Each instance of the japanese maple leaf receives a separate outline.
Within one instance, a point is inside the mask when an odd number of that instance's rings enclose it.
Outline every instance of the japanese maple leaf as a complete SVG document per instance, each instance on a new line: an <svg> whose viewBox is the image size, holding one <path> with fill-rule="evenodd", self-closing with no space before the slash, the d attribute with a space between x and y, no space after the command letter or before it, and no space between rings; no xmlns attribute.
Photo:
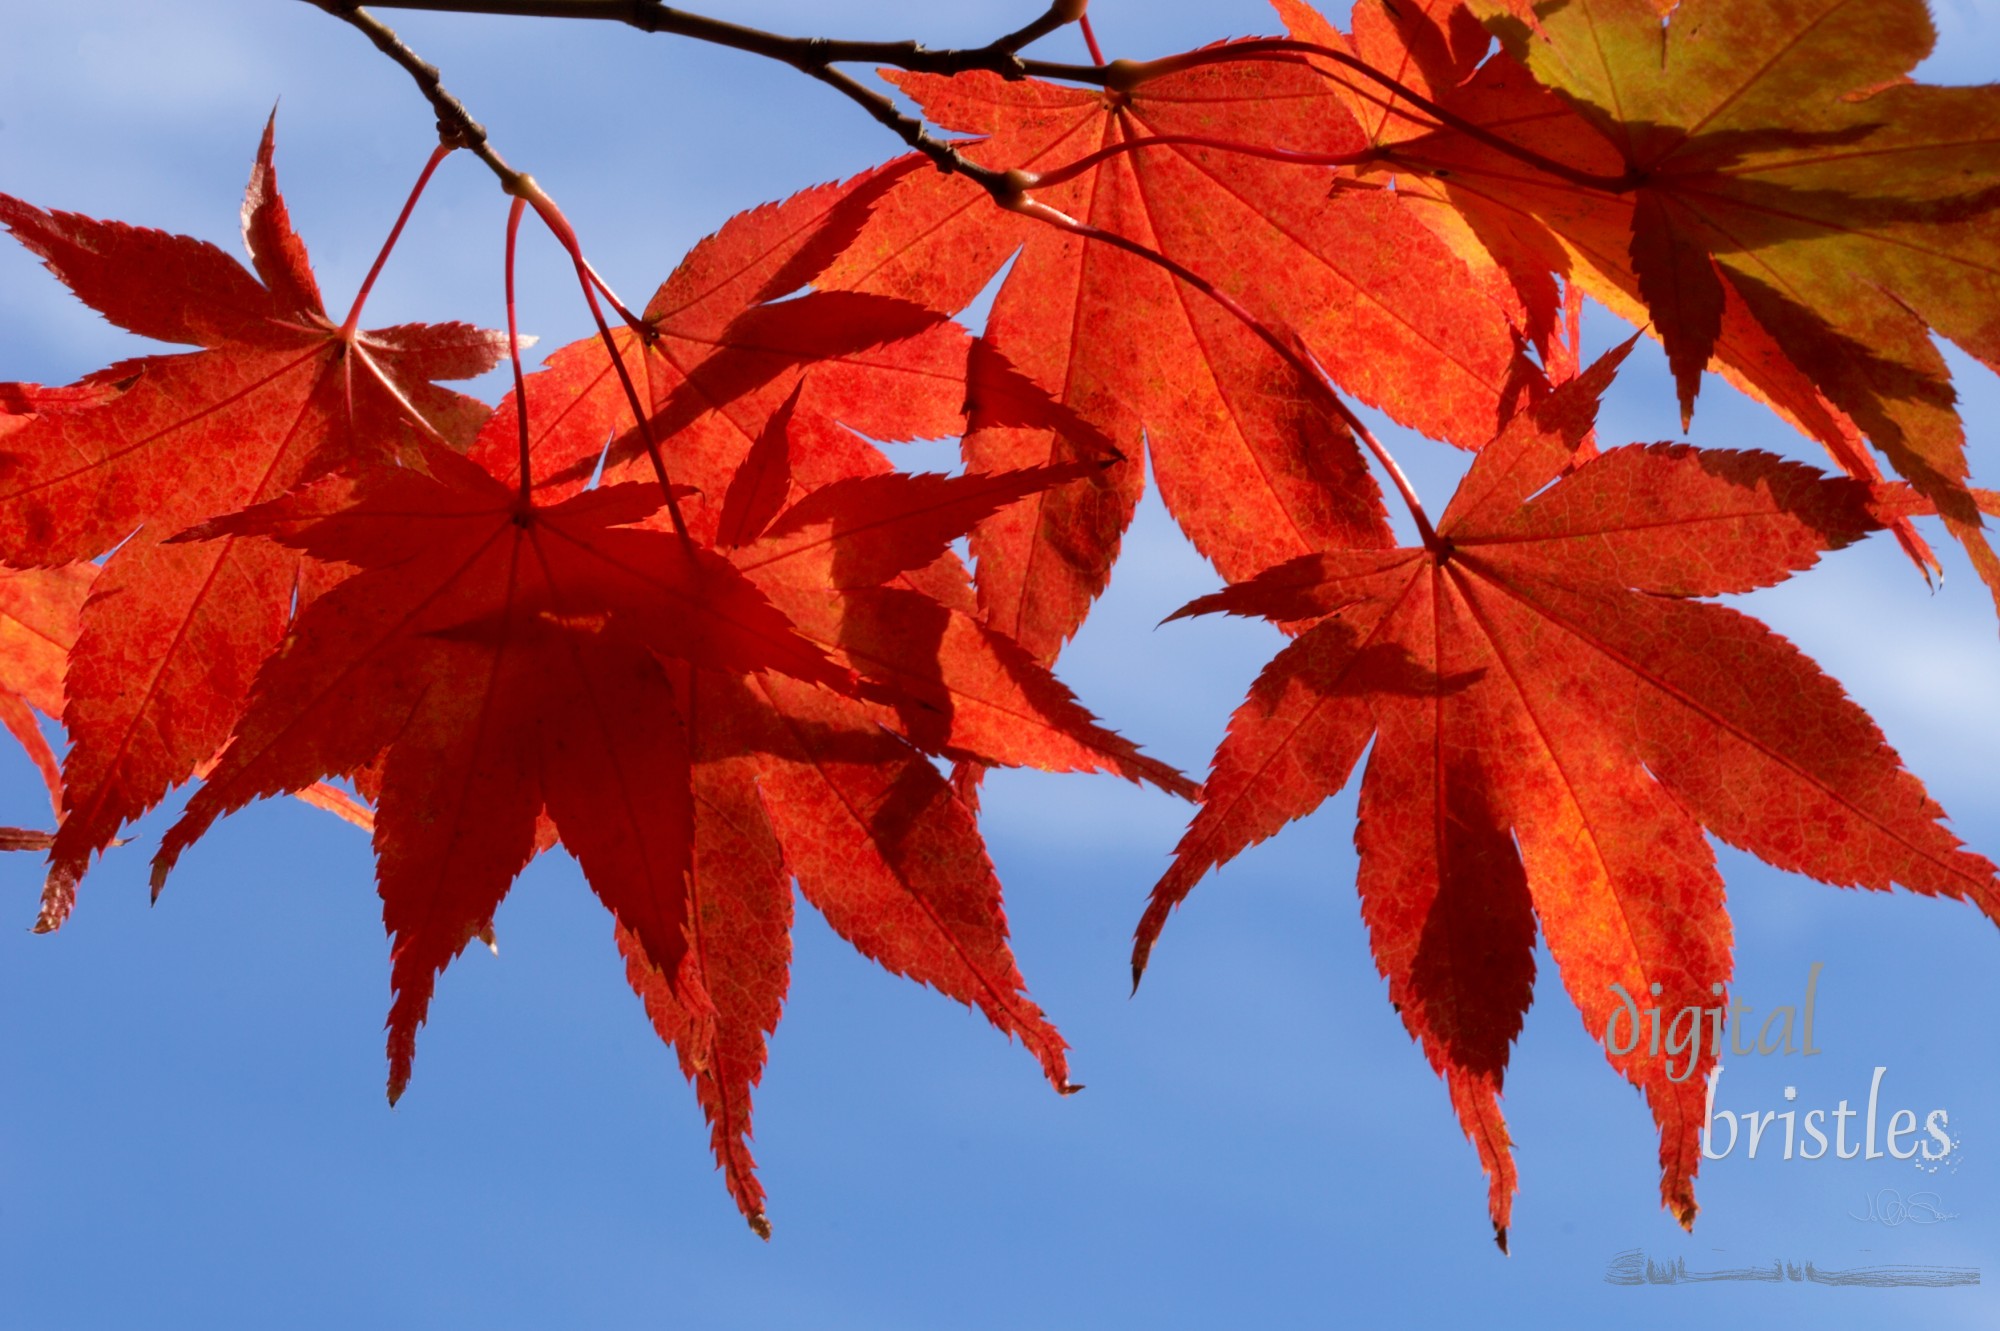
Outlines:
<svg viewBox="0 0 2000 1331"><path fill-rule="evenodd" d="M1058 1091L1070 1091L1063 1040L1029 999L1008 943L1000 886L971 812L926 754L1044 766L1100 766L1107 750L1129 768L1187 794L1186 781L1099 729L1040 664L977 620L965 576L946 546L969 526L1032 491L1074 480L1085 464L953 477L898 474L866 443L795 416L787 404L729 485L717 524L734 564L863 679L862 697L848 697L769 674L748 679L689 669L682 687L694 764L695 844L690 882L690 958L713 1012L695 1010L621 930L631 980L661 1036L674 1045L711 1123L712 1145L732 1196L755 1230L768 1237L764 1195L749 1148L752 1102L788 979L791 880L841 935L878 963L975 1007L1034 1054Z"/></svg>
<svg viewBox="0 0 2000 1331"><path fill-rule="evenodd" d="M749 1103L788 973L791 880L865 955L972 1005L1031 1048L1058 1089L1069 1090L1063 1040L1027 996L1007 941L999 887L973 819L926 754L952 752L989 762L1047 754L1058 724L1081 754L1110 749L1186 794L1191 786L1096 726L1047 673L970 621L974 642L927 637L923 597L904 577L951 595L948 543L974 521L1032 489L1070 479L1063 469L995 476L902 476L853 435L799 441L791 401L728 486L717 525L741 575L706 551L684 567L690 548L668 532L630 528L660 506L657 489L624 484L529 508L484 470L450 457L437 460L438 480L398 471L332 481L190 534L261 533L363 571L313 603L263 675L235 740L163 844L155 881L216 816L249 800L367 764L386 921L396 935L390 1093L406 1085L414 1036L438 971L490 921L511 877L540 848L535 817L539 805L613 913L633 984L698 1085L732 1193L759 1232L769 1232L748 1148ZM797 635L748 578L814 609L805 587L816 581L831 602L893 591L897 634L874 622L854 648L822 609L818 621L863 671L859 682ZM1012 684L958 685L1017 712L932 715L942 681L997 665L1019 670ZM708 604L686 607L690 567ZM800 477L841 477L811 490Z"/></svg>
<svg viewBox="0 0 2000 1331"><path fill-rule="evenodd" d="M1198 548L1230 578L1330 543L1377 543L1384 531L1374 486L1339 418L1228 311L1143 258L999 208L972 182L931 172L910 175L888 192L821 284L898 296L946 309L961 308L1011 256L1017 256L993 306L985 337L1020 371L1109 437L1132 461L1001 514L973 535L981 600L992 622L1044 660L1053 659L1103 587L1142 486L1142 432L1164 500ZM1470 445L1491 436L1514 356L1505 310L1389 191L1333 192L1330 171L1231 151L1232 144L1341 155L1368 145L1337 91L1300 62L1224 61L1109 93L985 75L890 75L940 126L983 136L961 150L984 166L1044 174L1106 154L1073 180L1034 188L1034 198L1084 223L1153 249L1210 279L1272 327L1296 330L1343 388L1425 433ZM1087 448L1059 431L976 427L963 445L970 466L997 469L1087 458Z"/></svg>
<svg viewBox="0 0 2000 1331"><path fill-rule="evenodd" d="M1516 1176L1498 1103L1509 1050L1530 1000L1537 923L1588 1029L1599 1038L1620 1003L1611 985L1667 1010L1715 1006L1730 973L1730 926L1706 831L1777 866L1833 883L1967 898L2000 919L1995 870L1938 824L1943 815L1859 707L1789 643L1743 613L1692 598L1773 585L1879 526L1869 488L1766 455L1665 444L1616 448L1566 472L1622 350L1517 418L1479 454L1425 548L1332 551L1292 561L1187 607L1262 615L1304 630L1259 676L1216 753L1202 804L1143 915L1133 959L1138 975L1168 914L1204 874L1335 794L1373 740L1358 807L1359 893L1374 955L1405 1024L1441 1076L1490 1177L1489 1211L1503 1248ZM1711 1041L1684 1070L1640 1045L1608 1060L1643 1091L1660 1130L1663 1202L1689 1225Z"/></svg>
<svg viewBox="0 0 2000 1331"><path fill-rule="evenodd" d="M0 220L87 304L129 331L202 350L120 363L95 378L132 382L96 409L46 413L0 440L0 563L47 567L112 553L86 606L67 674L63 719L73 743L64 765L64 815L51 854L40 929L59 926L92 854L221 748L257 667L284 634L299 569L298 555L271 543L225 539L198 545L164 545L165 538L208 518L278 496L300 483L344 465L387 461L439 442L466 443L488 409L429 381L475 376L493 365L505 342L464 325L414 325L361 332L328 319L301 243L277 189L267 124L243 206L244 233L256 276L207 242L34 207L0 194Z"/></svg>
<svg viewBox="0 0 2000 1331"><path fill-rule="evenodd" d="M663 975L677 977L686 947L686 882L692 816L687 741L663 659L691 660L730 674L772 669L842 688L852 677L795 634L781 613L720 558L662 533L630 528L662 503L658 487L631 485L591 490L550 505L531 503L475 465L440 449L429 459L433 475L388 467L330 480L190 533L209 540L265 536L304 554L360 569L308 606L261 673L234 738L165 839L155 863L155 891L181 853L220 816L256 799L378 764L374 833L385 924L394 936L389 1048L391 1100L403 1091L436 975L483 929L536 846L536 822L543 809L599 896Z"/></svg>
<svg viewBox="0 0 2000 1331"><path fill-rule="evenodd" d="M1940 332L1989 366L2000 368L2000 333L1989 313L2000 292L2000 90L1915 85L1906 76L1936 40L1923 0L1807 0L1775 6L1684 0L1664 24L1654 0L1585 0L1537 7L1533 30L1500 0L1478 0L1505 50L1437 97L1444 107L1500 138L1483 140L1454 126L1398 134L1386 161L1396 170L1426 177L1526 292L1560 271L1662 339L1687 418L1705 367L1718 369L1820 440L1849 474L1874 479L1863 435L1934 504L1999 597L2000 565L1981 533L1949 371L1930 334ZM1324 42L1328 25L1298 0L1277 0L1297 35ZM1431 3L1432 32L1462 26L1457 7ZM1898 534L1920 556L1924 549L1905 524Z"/></svg>

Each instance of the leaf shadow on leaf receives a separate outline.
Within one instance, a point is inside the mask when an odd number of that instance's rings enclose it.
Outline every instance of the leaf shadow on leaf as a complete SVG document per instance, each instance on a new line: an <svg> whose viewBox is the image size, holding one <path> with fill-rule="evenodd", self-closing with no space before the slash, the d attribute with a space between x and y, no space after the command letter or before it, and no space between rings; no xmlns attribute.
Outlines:
<svg viewBox="0 0 2000 1331"><path fill-rule="evenodd" d="M703 765L745 760L791 765L805 761L818 768L847 766L881 769L884 741L905 746L902 736L870 726L857 714L854 725L832 725L789 710L774 710L763 691L746 687L742 681L704 670L696 687L707 697L729 696L729 710L749 709L764 720L755 725L698 729L697 761ZM869 842L881 848L888 862L900 862L902 849L915 841L945 788L935 768L915 746L903 749L910 761L898 764L885 792L865 808L849 804L846 811L859 822Z"/></svg>
<svg viewBox="0 0 2000 1331"><path fill-rule="evenodd" d="M1881 123L1830 131L1804 131L1774 128L1714 132L1693 137L1649 175L1649 183L1754 212L1762 235L1773 243L1865 226L1899 223L1942 225L1972 221L2000 210L2000 183L1954 190L1928 197L1849 190L1807 189L1759 177L1759 167L1730 171L1758 154L1838 147L1863 148L1876 133L1896 127ZM1762 169L1779 170L1789 166L1783 158L1766 163ZM1764 245L1723 245L1721 249L1758 249ZM1868 177L1857 170L1851 177L1860 184ZM1636 131L1647 128L1647 122L1632 122Z"/></svg>
<svg viewBox="0 0 2000 1331"><path fill-rule="evenodd" d="M1711 232L1717 253L1752 252L1778 243L1866 226L1905 223L1943 225L1975 220L2000 210L2000 182L1923 197L1850 189L1800 188L1762 177L1760 173L1788 169L1794 164L1786 158L1821 149L1865 149L1876 135L1899 128L1883 121L1823 130L1778 126L1713 131L1687 136L1681 127L1652 121L1619 119L1613 112L1586 102L1575 102L1578 111L1621 125L1637 140L1670 143L1652 162L1638 162L1608 137L1604 142L1632 173L1631 185L1664 189L1687 205L1709 200L1756 215L1759 241L1747 244L1724 232ZM1422 138L1398 146L1407 152L1422 152ZM1848 177L1863 186L1870 177L1858 170Z"/></svg>
<svg viewBox="0 0 2000 1331"><path fill-rule="evenodd" d="M1701 243L1764 324L1821 389L1892 454L1901 448L1903 431L1870 400L1908 400L1950 411L1956 399L1948 382L1834 332L1827 318L1747 271L1758 258L1781 246L1842 236L1876 227L1956 226L2000 215L2000 180L1923 197L1854 190L1805 189L1758 177L1756 165L1737 170L1762 155L1828 149L1863 150L1879 133L1897 128L1883 121L1818 131L1776 126L1710 132L1689 137L1678 127L1642 120L1625 121L1588 102L1571 102L1594 128L1599 145L1622 162L1630 157L1590 119L1594 117L1628 127L1635 141L1668 143L1651 164L1633 164L1638 180L1673 205L1678 220L1698 227ZM1458 200L1462 215L1494 254L1527 251L1552 272L1568 271L1557 236L1567 233L1559 220L1534 207L1494 209L1478 192ZM1631 196L1599 194L1537 175L1560 196L1614 200ZM1465 195L1453 172L1439 176L1447 195ZM1426 139L1399 144L1400 150L1421 161ZM1460 139L1451 131L1439 131L1440 146ZM1868 393L1853 392L1850 379L1871 385ZM1858 170L1849 178L1864 186L1870 177ZM1908 305L1897 291L1882 289L1887 298ZM1601 154L1584 154L1575 160L1587 166ZM1763 170L1784 169L1781 158L1769 161ZM1547 151L1551 145L1539 140L1522 145Z"/></svg>
<svg viewBox="0 0 2000 1331"><path fill-rule="evenodd" d="M954 708L942 658L952 613L936 600L915 593L899 594L891 588L886 596L847 598L842 616L839 645L862 677L862 694L893 707L907 739L925 751L957 755L950 744ZM883 651L885 643L894 645L893 657Z"/></svg>
<svg viewBox="0 0 2000 1331"><path fill-rule="evenodd" d="M1447 773L1445 814L1452 857L1451 871L1442 875L1408 971L1410 992L1422 1001L1424 1024L1447 1064L1501 1084L1512 1043L1518 1038L1534 993L1536 925L1526 875L1514 838L1491 806L1485 782Z"/></svg>
<svg viewBox="0 0 2000 1331"><path fill-rule="evenodd" d="M910 172L930 169L927 162L914 153L899 163L891 163L845 196L822 218L808 241L768 277L754 298L759 304L779 300L807 286L855 242L879 201ZM657 311L649 304L646 317L653 318ZM668 289L662 284L661 295Z"/></svg>
<svg viewBox="0 0 2000 1331"><path fill-rule="evenodd" d="M1834 405L1852 417L1856 425L1920 492L1936 497L1961 489L1963 482L1942 473L1924 454L1924 442L1913 438L1895 405L1902 404L1951 415L1959 399L1943 361L1924 338L1922 352L1937 365L1937 374L1898 360L1834 328L1821 314L1791 299L1778 288L1732 268L1725 274L1756 317ZM1976 508L1969 495L1963 497L1963 516L1976 522Z"/></svg>
<svg viewBox="0 0 2000 1331"><path fill-rule="evenodd" d="M1881 123L1860 124L1825 130L1804 130L1794 127L1776 126L1707 131L1690 135L1680 126L1640 119L1622 120L1612 111L1584 101L1576 104L1588 113L1628 127L1635 141L1671 144L1654 161L1630 163L1656 183L1661 180L1684 181L1739 166L1747 159L1760 154L1856 146L1889 126ZM1731 185L1740 182L1742 177L1730 177Z"/></svg>
<svg viewBox="0 0 2000 1331"><path fill-rule="evenodd" d="M1402 697L1438 700L1462 692L1479 682L1487 673L1484 667L1443 674L1418 660L1401 643L1375 642L1356 650L1349 665L1335 679L1315 681L1310 685L1323 696Z"/></svg>
<svg viewBox="0 0 2000 1331"><path fill-rule="evenodd" d="M932 816L931 810L940 797L949 798L939 774L928 763L914 762L901 766L881 801L867 813L866 828L869 838L883 850L886 859L894 864L906 860L922 826Z"/></svg>
<svg viewBox="0 0 2000 1331"><path fill-rule="evenodd" d="M776 758L790 762L800 750L812 754L817 761L871 765L880 760L879 744L864 731L803 718L788 712L781 728L759 729L750 734L735 728L724 734L708 727L700 730L697 762L716 763L736 759ZM771 711L768 704L754 699L754 694L744 691L739 681L727 680L711 671L703 671L698 686L706 696L727 690L735 699L731 707L756 709L760 714Z"/></svg>

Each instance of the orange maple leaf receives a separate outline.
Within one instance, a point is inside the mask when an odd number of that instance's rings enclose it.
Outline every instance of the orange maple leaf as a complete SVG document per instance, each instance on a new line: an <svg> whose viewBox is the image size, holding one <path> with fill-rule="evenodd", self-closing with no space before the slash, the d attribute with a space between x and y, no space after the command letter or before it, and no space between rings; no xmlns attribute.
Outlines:
<svg viewBox="0 0 2000 1331"><path fill-rule="evenodd" d="M992 621L1045 661L1053 659L1102 590L1142 487L1141 433L1164 501L1198 548L1229 578L1333 541L1372 542L1385 530L1374 485L1343 422L1230 313L1142 258L995 207L982 189L958 177L910 176L888 191L822 283L959 309L1019 250L993 305L985 338L1022 373L1113 441L1133 461L1033 500L986 523L973 536L981 601ZM1190 266L1274 326L1295 330L1343 388L1424 432L1470 445L1491 435L1515 360L1505 310L1391 193L1330 193L1327 171L1229 151L1231 141L1333 156L1368 146L1336 90L1298 62L1229 61L1222 46L1216 63L1113 92L980 75L891 75L941 126L982 136L960 151L986 167L1027 172L1037 201ZM1091 446L1064 432L993 424L966 436L967 463L987 470L1089 458Z"/></svg>
<svg viewBox="0 0 2000 1331"><path fill-rule="evenodd" d="M1834 883L1967 898L2000 920L1995 868L1938 825L1942 814L1864 713L1792 645L1740 612L1691 599L1775 584L1880 526L1868 487L1766 455L1665 444L1614 449L1566 472L1626 346L1516 419L1478 455L1426 548L1333 551L1299 558L1183 609L1261 615L1304 631L1259 676L1216 753L1202 802L1137 929L1135 981L1169 913L1205 874L1338 792L1372 741L1359 809L1360 894L1374 954L1406 1026L1441 1075L1490 1176L1490 1214L1503 1247L1516 1178L1498 1102L1509 1049L1530 1000L1537 923L1588 1029L1599 1038L1619 1005L1612 984L1671 1009L1715 1006L1730 975L1730 926L1705 830L1778 866ZM1643 1047L1608 1059L1645 1094L1661 1133L1662 1200L1691 1225L1706 1075L1716 1053L1707 1040L1683 1069Z"/></svg>
<svg viewBox="0 0 2000 1331"><path fill-rule="evenodd" d="M1907 74L1936 40L1923 0L1821 1L1779 7L1714 0L1587 0L1537 7L1532 28L1506 0L1478 0L1504 48L1473 72L1438 58L1442 34L1461 32L1463 8L1435 2L1386 32L1374 0L1356 7L1356 43L1371 35L1371 57L1382 62L1402 43L1405 60L1429 70L1427 90L1458 122L1441 124L1424 110L1384 119L1376 170L1395 172L1411 193L1445 202L1456 216L1431 215L1443 230L1512 278L1528 307L1547 311L1552 272L1562 274L1663 341L1687 421L1705 368L1717 370L1819 441L1851 476L1880 478L1864 437L1935 506L1998 599L2000 564L1982 533L1948 366L1930 339L1934 330L2000 369L2000 328L1990 315L2000 287L2000 91L1913 84ZM1339 35L1302 0L1276 0L1295 36L1328 45ZM1918 559L1936 566L1914 529L1900 521L1897 535ZM1358 91L1373 89L1351 72L1326 65L1329 76Z"/></svg>

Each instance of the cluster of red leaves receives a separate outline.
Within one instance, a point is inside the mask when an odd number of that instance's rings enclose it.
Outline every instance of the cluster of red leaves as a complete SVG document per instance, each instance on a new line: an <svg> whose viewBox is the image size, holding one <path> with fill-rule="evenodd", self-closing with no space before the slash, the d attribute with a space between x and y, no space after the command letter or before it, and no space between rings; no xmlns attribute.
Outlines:
<svg viewBox="0 0 2000 1331"><path fill-rule="evenodd" d="M491 920L523 865L560 840L612 914L632 985L697 1088L732 1196L761 1232L764 1200L749 1152L750 1101L785 994L793 884L866 956L979 1009L1068 1090L1064 1041L1025 993L976 818L976 776L988 764L1116 773L1201 802L1138 928L1135 979L1170 913L1203 875L1338 791L1373 742L1360 796L1360 903L1389 993L1480 1152L1502 1245L1516 1180L1498 1100L1531 989L1537 927L1592 1033L1604 1030L1615 984L1701 1007L1730 976L1730 929L1705 832L1822 881L1965 897L2000 918L1994 865L1963 850L1873 725L1809 660L1751 618L1697 599L1774 584L1885 525L1931 563L1911 518L1937 512L1999 594L1935 331L2000 367L2000 93L1909 84L1931 30L1921 1L1359 0L1349 35L1297 0L1275 0L1290 32L1115 70L1108 91L981 74L892 76L970 159L1022 183L1013 206L914 157L741 214L695 248L626 326L558 350L495 410L436 386L492 368L508 340L455 323L365 331L330 319L277 190L267 128L242 214L254 274L206 243L0 200L0 220L86 302L125 329L200 350L121 363L63 390L0 385L0 716L43 770L59 809L54 835L0 829L0 845L49 850L40 928L60 925L90 860L178 783L203 778L155 859L155 885L217 818L265 795L296 792L372 827L392 956L390 1096L402 1093L436 977ZM1048 670L1106 585L1150 461L1168 510L1232 586L1186 609L1264 616L1293 636L1238 708L1201 789L1099 726ZM1625 351L1580 371L1577 318L1586 292L1662 340L1688 418L1705 368L1719 371L1824 444L1847 479L1756 454L1666 444L1597 451L1595 407ZM1477 457L1435 527L1406 493L1422 544L1397 549L1356 418L1335 389ZM1664 1202L1691 1222L1703 1083L1638 1052L1613 1058L1658 1120ZM963 475L907 475L872 442L962 436ZM981 336L951 319L1011 259ZM62 717L71 745L59 772L29 707ZM1870 445L1911 484L1885 484Z"/></svg>
<svg viewBox="0 0 2000 1331"><path fill-rule="evenodd" d="M1192 797L1194 785L1100 727L1040 662L985 623L951 541L1022 497L1087 477L1116 459L941 476L900 474L870 441L964 433L968 409L1011 427L1088 429L944 316L900 300L826 293L773 302L816 276L891 172L744 214L694 250L615 348L653 395L650 429L666 442L685 537L662 515L668 492L622 478L640 461L609 438L634 426L601 341L562 350L527 385L532 484L519 484L520 402L492 411L429 382L489 369L506 340L455 325L362 332L327 319L275 186L267 128L244 213L257 278L208 244L0 201L0 216L81 296L118 324L205 350L117 365L71 390L11 389L0 480L10 559L22 565L108 558L4 573L6 719L45 768L62 817L54 837L10 833L10 845L51 848L40 928L61 924L89 858L180 780L205 778L156 858L155 885L216 818L257 798L349 777L373 807L349 806L373 830L393 959L389 1094L403 1091L435 978L491 918L521 867L560 838L613 915L635 987L697 1081L733 1191L756 1226L765 1222L747 1148L748 1100L785 987L791 880L870 957L978 1008L1032 1050L1057 1088L1068 1089L1063 1040L1025 995L977 822L932 759L1116 772ZM61 775L26 705L62 716L73 741Z"/></svg>

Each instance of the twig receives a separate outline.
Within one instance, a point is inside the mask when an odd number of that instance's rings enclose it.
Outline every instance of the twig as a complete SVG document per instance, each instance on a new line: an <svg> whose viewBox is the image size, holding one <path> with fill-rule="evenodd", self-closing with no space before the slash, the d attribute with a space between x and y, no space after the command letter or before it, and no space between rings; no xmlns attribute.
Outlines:
<svg viewBox="0 0 2000 1331"><path fill-rule="evenodd" d="M1102 84L1108 76L1099 68L1021 59L1017 50L1080 16L1083 6L1070 0L1058 0L1040 17L1016 31L978 48L933 50L916 41L855 41L788 36L684 11L649 0L378 0L377 7L454 13L619 22L646 32L681 36L774 59L804 71L832 64L865 63L946 75L984 70L1012 80L1031 75ZM327 9L325 0L306 0Z"/></svg>
<svg viewBox="0 0 2000 1331"><path fill-rule="evenodd" d="M1012 53L1072 22L1084 22L1087 0L1055 0L1044 14L1016 31L990 43L987 49Z"/></svg>
<svg viewBox="0 0 2000 1331"><path fill-rule="evenodd" d="M865 63L945 76L985 70L1011 80L1030 76L1128 91L1154 78L1208 64L1238 59L1315 58L1343 66L1392 94L1384 109L1427 128L1449 127L1498 152L1581 187L1625 194L1645 183L1636 171L1613 177L1580 170L1517 143L1455 113L1350 53L1312 43L1280 38L1253 39L1147 62L1104 61L1091 40L1096 64L1082 65L1022 59L1017 48L1075 19L1087 24L1082 5L1057 0L1041 18L983 47L935 50L915 41L849 41L778 34L676 9L650 0L377 0L378 7L461 13L621 22L646 32L677 35L778 60L816 78L838 63ZM354 7L339 0L305 0L344 17ZM423 65L405 63L415 75ZM938 154L919 148L941 164Z"/></svg>

